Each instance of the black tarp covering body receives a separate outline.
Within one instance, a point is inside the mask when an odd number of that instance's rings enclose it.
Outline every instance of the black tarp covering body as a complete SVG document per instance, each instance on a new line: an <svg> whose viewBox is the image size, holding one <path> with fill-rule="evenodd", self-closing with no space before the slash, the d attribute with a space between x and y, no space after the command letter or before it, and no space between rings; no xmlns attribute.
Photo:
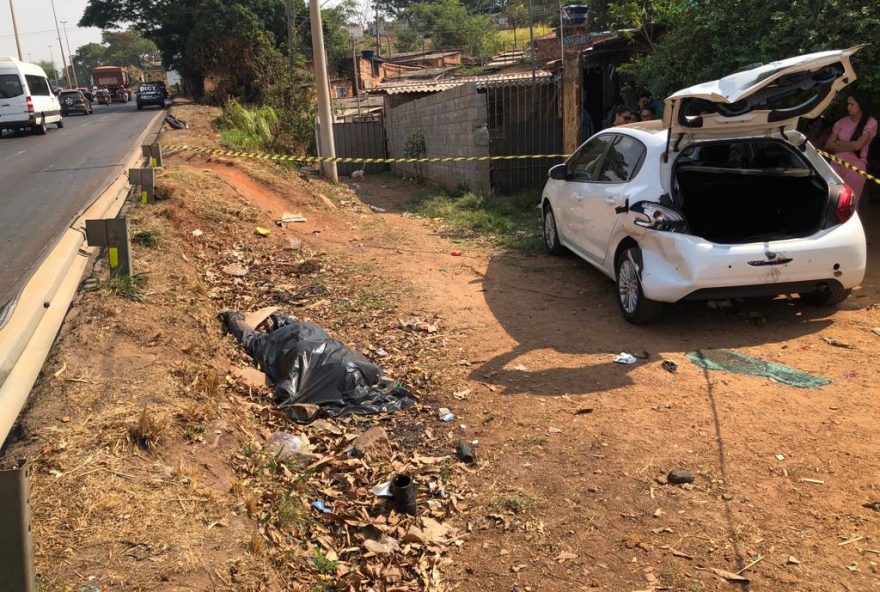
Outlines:
<svg viewBox="0 0 880 592"><path fill-rule="evenodd" d="M313 323L300 321L294 317L278 313L271 315L273 329L268 332L255 331L241 322L244 317L242 313L232 312L225 315L229 330L263 370L274 387L276 402L281 409L297 404L312 404L321 406L320 415L334 417L351 414L369 414L395 411L411 406L415 403L409 392L398 384L382 380L382 370L360 353L331 338L321 327Z"/></svg>

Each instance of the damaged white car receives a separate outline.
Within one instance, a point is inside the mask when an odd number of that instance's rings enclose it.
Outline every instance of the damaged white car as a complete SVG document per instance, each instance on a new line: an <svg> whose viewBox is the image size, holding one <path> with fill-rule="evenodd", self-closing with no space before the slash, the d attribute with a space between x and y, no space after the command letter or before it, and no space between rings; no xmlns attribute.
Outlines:
<svg viewBox="0 0 880 592"><path fill-rule="evenodd" d="M659 319L665 302L799 294L802 301L818 305L837 305L863 280L866 263L866 241L852 192L796 128L799 118L815 118L824 111L841 89L856 79L849 60L859 47L800 56L740 71L724 78L679 91L666 100L663 120L607 129L590 138L564 163L552 168L543 193L543 229L547 250L555 255L569 249L617 281L620 309L626 320L639 325Z"/></svg>

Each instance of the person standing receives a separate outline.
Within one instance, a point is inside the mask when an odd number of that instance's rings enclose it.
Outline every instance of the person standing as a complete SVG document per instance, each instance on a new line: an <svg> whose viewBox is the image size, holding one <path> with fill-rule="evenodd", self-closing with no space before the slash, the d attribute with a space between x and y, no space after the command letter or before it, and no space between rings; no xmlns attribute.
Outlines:
<svg viewBox="0 0 880 592"><path fill-rule="evenodd" d="M831 135L826 144L826 149L834 153L837 157L862 170L867 170L867 157L871 141L876 137L878 129L878 122L870 113L870 104L868 95L862 91L854 91L847 99L847 108L848 116L842 118L834 124ZM851 187L856 205L863 192L866 178L857 172L850 170L838 163L832 162L831 165L845 183Z"/></svg>

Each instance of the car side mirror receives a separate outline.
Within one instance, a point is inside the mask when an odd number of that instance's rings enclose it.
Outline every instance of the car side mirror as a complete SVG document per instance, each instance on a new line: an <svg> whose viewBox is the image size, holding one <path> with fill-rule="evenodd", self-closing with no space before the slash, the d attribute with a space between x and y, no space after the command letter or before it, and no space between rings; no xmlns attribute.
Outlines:
<svg viewBox="0 0 880 592"><path fill-rule="evenodd" d="M554 166L549 169L549 178L556 180L565 180L567 177L567 164L559 164Z"/></svg>

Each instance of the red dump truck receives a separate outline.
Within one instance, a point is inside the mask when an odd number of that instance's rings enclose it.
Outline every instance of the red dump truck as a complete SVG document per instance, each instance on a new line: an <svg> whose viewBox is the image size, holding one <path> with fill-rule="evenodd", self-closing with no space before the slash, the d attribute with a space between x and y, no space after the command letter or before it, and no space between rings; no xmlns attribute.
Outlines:
<svg viewBox="0 0 880 592"><path fill-rule="evenodd" d="M122 67L114 66L100 66L93 69L91 73L92 83L100 89L105 88L109 91L113 102L127 103L131 95L129 88L130 80L128 74Z"/></svg>

